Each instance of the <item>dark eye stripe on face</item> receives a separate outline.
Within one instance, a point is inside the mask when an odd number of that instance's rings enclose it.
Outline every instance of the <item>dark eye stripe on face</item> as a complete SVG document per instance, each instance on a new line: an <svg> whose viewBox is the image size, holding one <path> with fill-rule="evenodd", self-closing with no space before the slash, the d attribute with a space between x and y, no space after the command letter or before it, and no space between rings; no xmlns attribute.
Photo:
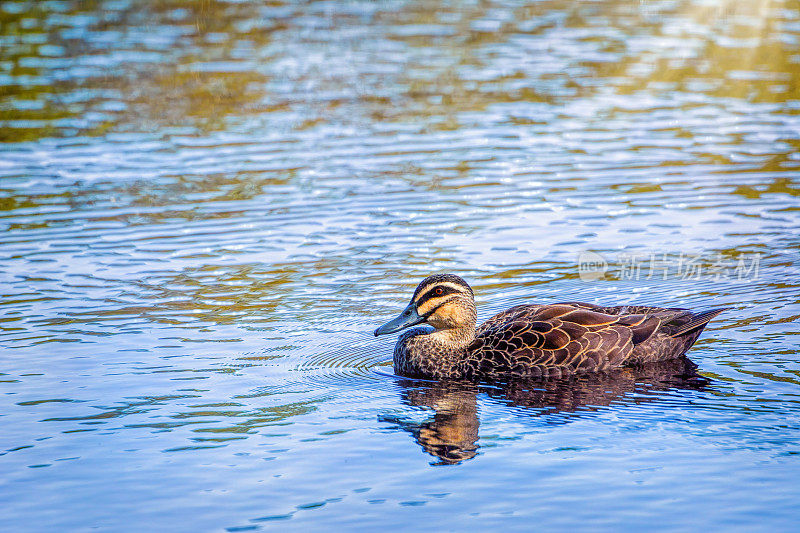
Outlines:
<svg viewBox="0 0 800 533"><path fill-rule="evenodd" d="M461 292L460 290L453 287L444 286L440 285L435 285L420 295L416 302L417 308L429 300L433 298L438 298L446 296L452 294ZM441 293L438 293L438 289L441 289Z"/></svg>

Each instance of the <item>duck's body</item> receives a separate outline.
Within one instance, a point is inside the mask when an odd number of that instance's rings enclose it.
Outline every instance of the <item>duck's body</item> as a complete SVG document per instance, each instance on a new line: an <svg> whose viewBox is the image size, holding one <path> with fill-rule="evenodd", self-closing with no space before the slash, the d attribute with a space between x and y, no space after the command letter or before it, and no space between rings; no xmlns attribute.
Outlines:
<svg viewBox="0 0 800 533"><path fill-rule="evenodd" d="M601 371L618 366L664 360L682 356L694 343L707 323L724 309L695 313L685 309L638 306L605 307L577 302L543 305L520 305L498 314L476 328L476 315L473 294L468 284L458 276L446 274L427 277L418 287L409 305L401 316L376 330L375 335L392 332L425 322L436 328L414 328L401 335L394 350L395 371L404 376L440 379L479 379L560 376L573 373Z"/></svg>

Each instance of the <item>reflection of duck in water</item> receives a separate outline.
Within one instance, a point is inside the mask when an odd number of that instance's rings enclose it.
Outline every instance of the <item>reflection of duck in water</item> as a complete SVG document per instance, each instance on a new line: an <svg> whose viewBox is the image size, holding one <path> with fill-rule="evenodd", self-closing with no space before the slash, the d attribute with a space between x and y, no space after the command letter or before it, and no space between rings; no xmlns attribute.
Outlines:
<svg viewBox="0 0 800 533"><path fill-rule="evenodd" d="M418 444L427 452L440 460L437 464L456 464L474 457L477 453L477 446L479 422L477 412L476 387L469 383L447 382L417 382L408 380L399 382L404 388L402 394L404 403L418 407L426 407L434 410L433 418L418 423L399 417L387 415L379 417L381 421L395 424L413 435Z"/></svg>
<svg viewBox="0 0 800 533"><path fill-rule="evenodd" d="M380 416L381 421L392 423L409 432L426 452L438 458L437 465L457 464L475 457L478 452L479 426L477 394L482 393L509 405L531 408L530 415L537 416L558 413L593 411L621 400L637 403L657 399L656 393L674 388L703 390L708 381L695 373L697 366L685 357L602 372L582 374L553 379L511 382L498 387L484 387L468 382L441 381L437 382L405 380L400 382L404 402L413 406L434 409L434 417L420 423L396 416ZM634 392L639 393L634 397L625 397Z"/></svg>
<svg viewBox="0 0 800 533"><path fill-rule="evenodd" d="M439 379L466 378L555 377L576 373L600 371L615 367L670 359L682 356L694 343L708 322L724 310L718 309L695 313L685 309L638 306L607 307L576 302L545 305L519 305L496 315L476 329L477 314L472 290L462 278L449 274L429 276L419 284L410 303L398 317L377 329L375 335L393 333L424 322L435 328L415 328L399 336L394 353L395 371L400 375Z"/></svg>

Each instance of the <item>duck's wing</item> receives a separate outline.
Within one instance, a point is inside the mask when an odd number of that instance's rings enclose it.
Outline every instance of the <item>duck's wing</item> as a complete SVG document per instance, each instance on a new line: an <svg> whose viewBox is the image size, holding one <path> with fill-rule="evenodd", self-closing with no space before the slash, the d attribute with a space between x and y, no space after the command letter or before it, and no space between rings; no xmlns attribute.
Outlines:
<svg viewBox="0 0 800 533"><path fill-rule="evenodd" d="M668 337L678 337L691 333L704 326L712 319L730 308L720 308L697 312L682 308L667 308L651 306L637 305L611 306L601 306L579 302L571 302L565 305L571 305L611 315L643 315L658 318L661 323L657 332Z"/></svg>
<svg viewBox="0 0 800 533"><path fill-rule="evenodd" d="M575 303L549 305L523 305L512 308L491 318L477 330L475 339L468 349L468 356L465 362L466 372L485 375L506 374L525 376L545 376L584 370L593 371L619 365L630 355L636 345L651 337L663 323L660 317L645 313L613 314L601 312L596 305Z"/></svg>
<svg viewBox="0 0 800 533"><path fill-rule="evenodd" d="M543 305L519 305L501 312L493 316L476 328L476 336L481 336L482 333L499 325L507 324L515 320L520 319L524 320L526 316L531 316L536 310L547 306Z"/></svg>
<svg viewBox="0 0 800 533"><path fill-rule="evenodd" d="M686 309L680 308L668 308L651 306L639 305L605 306L581 302L568 302L558 305L569 305L598 312L606 314L615 315L642 314L660 317L666 321L670 319L690 312Z"/></svg>

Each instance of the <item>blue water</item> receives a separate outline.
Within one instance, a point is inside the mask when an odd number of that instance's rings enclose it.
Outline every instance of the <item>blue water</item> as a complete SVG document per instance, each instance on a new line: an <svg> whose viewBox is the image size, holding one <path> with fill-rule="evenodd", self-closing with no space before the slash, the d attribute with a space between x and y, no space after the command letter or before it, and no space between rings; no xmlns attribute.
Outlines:
<svg viewBox="0 0 800 533"><path fill-rule="evenodd" d="M506 529L794 531L800 514L800 356L798 352L800 201L800 14L792 1L538 2L143 2L5 1L0 6L0 413L0 523L5 531L168 531ZM475 289L480 320L518 303L570 301L731 309L713 321L689 355L699 375L680 379L672 367L521 385L458 385L404 380L391 373L392 338L371 336L372 329L398 314L423 276L444 271L463 275Z"/></svg>

